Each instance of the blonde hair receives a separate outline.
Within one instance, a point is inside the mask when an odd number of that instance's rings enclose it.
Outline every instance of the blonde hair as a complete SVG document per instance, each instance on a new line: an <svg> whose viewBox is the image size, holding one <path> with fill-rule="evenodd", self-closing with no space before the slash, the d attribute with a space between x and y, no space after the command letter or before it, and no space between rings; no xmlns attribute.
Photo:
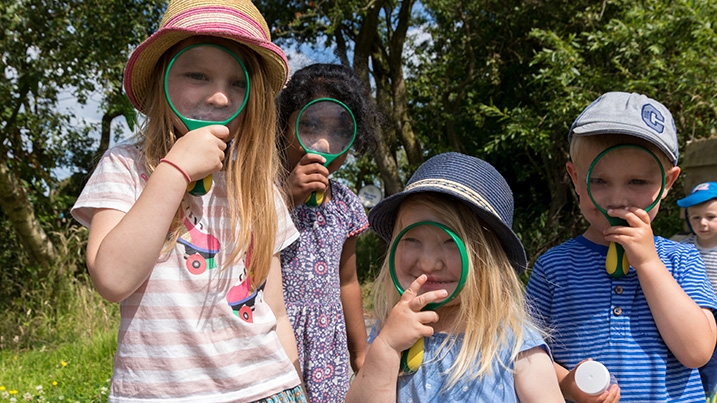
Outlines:
<svg viewBox="0 0 717 403"><path fill-rule="evenodd" d="M620 134L602 134L598 135L583 136L573 135L571 139L570 148L570 157L574 164L587 167L592 161L585 161L585 155L588 149L596 149L602 151L612 146L620 144L633 144L641 146L649 150L657 156L664 169L667 170L673 166L672 162L668 156L656 146L652 143L648 141L635 136Z"/></svg>
<svg viewBox="0 0 717 403"><path fill-rule="evenodd" d="M464 326L462 343L456 360L452 363L445 388L453 387L462 379L474 380L491 374L496 363L509 370L519 353L524 340L526 326L538 331L526 309L522 285L497 236L473 211L467 204L437 193L421 193L407 197L400 206L393 232L393 239L405 225L401 224L403 213L415 206L426 206L441 216L446 225L455 231L464 242L468 253L469 270L464 289L460 293L460 304L452 321L451 335L461 333L460 327ZM391 280L387 256L376 281L374 292L374 308L379 327L383 324L400 297ZM439 359L451 349L456 342L456 338L447 338L436 354ZM509 362L502 362L501 353L506 347L510 352Z"/></svg>
<svg viewBox="0 0 717 403"><path fill-rule="evenodd" d="M254 284L260 284L267 278L273 254L278 224L278 218L275 206L275 183L279 166L275 142L275 107L268 73L263 65L259 63L259 56L247 47L240 45L243 51L240 55L248 71L251 88L242 123L234 134L225 158L227 196L232 233L237 235L232 240L227 262L222 263L222 269L234 264L247 252L253 241L252 258L247 269ZM170 150L177 138L172 121L172 111L165 98L162 79L154 80L148 99L147 117L141 130L139 144L144 151L146 169L151 173L160 161ZM155 67L155 77L163 77L172 53L170 49ZM178 221L165 244L164 254L171 249L178 238L181 225ZM177 210L176 220L180 218L181 211Z"/></svg>

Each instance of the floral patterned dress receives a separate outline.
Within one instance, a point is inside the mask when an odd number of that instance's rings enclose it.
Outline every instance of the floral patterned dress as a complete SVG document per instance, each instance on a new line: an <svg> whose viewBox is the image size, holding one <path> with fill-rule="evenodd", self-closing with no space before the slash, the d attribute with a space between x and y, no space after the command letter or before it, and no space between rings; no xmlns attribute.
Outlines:
<svg viewBox="0 0 717 403"><path fill-rule="evenodd" d="M332 199L317 207L297 206L290 214L300 234L299 240L283 250L281 256L284 293L287 312L296 336L298 351L309 402L343 402L349 385L349 357L345 321L340 295L340 282L339 269L343 245L346 239L359 234L369 227L364 208L355 194L345 186L335 181L331 181Z"/></svg>

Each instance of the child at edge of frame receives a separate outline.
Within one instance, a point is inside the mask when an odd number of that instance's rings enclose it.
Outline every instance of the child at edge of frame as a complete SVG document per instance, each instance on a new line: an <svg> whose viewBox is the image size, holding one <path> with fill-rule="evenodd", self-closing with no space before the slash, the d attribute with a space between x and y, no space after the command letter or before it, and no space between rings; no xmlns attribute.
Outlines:
<svg viewBox="0 0 717 403"><path fill-rule="evenodd" d="M551 347L562 392L566 400L578 402L687 402L704 401L705 397L697 367L705 364L713 352L717 335L713 313L717 307L717 296L708 281L702 260L695 248L653 235L651 224L659 210L659 194L644 195L645 159L640 148L649 150L664 168L663 199L679 175L676 126L670 112L663 104L642 94L609 91L598 98L582 111L569 129L570 159L566 166L579 200L580 210L590 226L584 233L549 250L537 259L527 285L526 296L535 308L538 320L552 331ZM588 359L600 361L618 381L598 396L590 396L580 391L575 382L576 369ZM623 245L629 268L624 276L617 278L606 273L606 259L610 243ZM609 191L612 198L605 214L625 220L628 225L612 225L591 200L588 189L594 182ZM622 160L611 164L597 178L591 177L587 183L589 168L606 149L629 143L619 155ZM653 197L656 204L651 208L639 208L635 199Z"/></svg>
<svg viewBox="0 0 717 403"><path fill-rule="evenodd" d="M133 51L125 68L124 87L131 104L146 117L134 142L116 145L104 154L73 208L73 217L90 229L87 250L87 267L96 290L107 300L120 303L121 320L108 402L204 401L209 402L306 402L299 370L295 339L284 307L279 252L298 238L276 183L280 163L275 145L276 117L274 99L288 78L288 62L282 50L271 42L269 29L259 10L248 0L171 0L158 29ZM203 192L192 192L201 181Z"/></svg>
<svg viewBox="0 0 717 403"><path fill-rule="evenodd" d="M524 303L522 284L518 277L528 264L522 243L512 230L513 206L512 191L500 173L488 163L480 159L455 152L448 152L432 157L419 167L408 182L404 190L381 201L369 211L370 227L389 243L392 252L388 253L376 282L374 293L377 322L371 330L370 343L364 364L351 385L346 402L354 402L563 402L543 333L533 322ZM403 366L403 352L423 343L422 361L417 365ZM430 304L438 304L434 310Z"/></svg>
<svg viewBox="0 0 717 403"><path fill-rule="evenodd" d="M706 182L696 185L688 196L677 201L678 206L684 208L686 224L692 234L680 242L694 245L700 253L705 265L706 271L713 288L717 290L717 182ZM700 368L700 375L702 379L705 392L708 398L708 403L717 402L717 348L708 363Z"/></svg>
<svg viewBox="0 0 717 403"><path fill-rule="evenodd" d="M281 252L282 275L287 313L295 333L299 358L309 402L343 402L349 386L350 370L358 371L363 363L367 343L361 291L356 269L356 246L358 236L369 228L366 212L358 197L352 190L342 183L328 177L344 164L350 151L356 156L363 155L376 146L375 127L378 117L373 101L359 78L349 66L318 63L306 66L296 71L277 97L278 119L277 141L284 171L282 183L289 200L291 218L300 234L299 240ZM317 102L327 102L339 109L341 115L352 114L355 119L355 138L340 156L329 162L321 155L305 150L299 140L297 130L309 126L317 130L322 125L329 127L332 121L306 107ZM304 202L311 192L323 191L323 200L316 206ZM350 119L336 119L337 122L350 122Z"/></svg>

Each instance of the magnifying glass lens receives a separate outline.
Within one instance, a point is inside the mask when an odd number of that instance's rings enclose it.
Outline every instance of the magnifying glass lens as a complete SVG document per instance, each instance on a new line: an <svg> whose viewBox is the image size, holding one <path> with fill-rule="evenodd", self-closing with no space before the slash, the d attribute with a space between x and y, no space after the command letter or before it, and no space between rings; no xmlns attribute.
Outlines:
<svg viewBox="0 0 717 403"><path fill-rule="evenodd" d="M188 131L211 124L226 124L237 116L246 103L249 87L247 74L243 65L238 57L228 49L214 44L199 44L186 47L172 59L165 77L166 95L170 105L178 116L187 126Z"/></svg>
<svg viewBox="0 0 717 403"><path fill-rule="evenodd" d="M660 196L663 185L663 178L661 166L652 153L641 147L623 147L614 149L604 154L594 164L588 180L591 196L599 209L604 210L634 207L649 211Z"/></svg>
<svg viewBox="0 0 717 403"><path fill-rule="evenodd" d="M424 274L428 275L428 280L418 292L420 294L430 291L445 289L451 296L460 283L462 274L462 256L456 241L442 228L432 225L425 224L416 226L405 232L397 241L394 258L396 277L402 289L408 289L417 276Z"/></svg>
<svg viewBox="0 0 717 403"><path fill-rule="evenodd" d="M305 108L298 117L297 128L297 135L304 146L308 151L314 151L326 154L342 154L351 146L354 135L354 122L350 112L344 105L331 101L318 101Z"/></svg>

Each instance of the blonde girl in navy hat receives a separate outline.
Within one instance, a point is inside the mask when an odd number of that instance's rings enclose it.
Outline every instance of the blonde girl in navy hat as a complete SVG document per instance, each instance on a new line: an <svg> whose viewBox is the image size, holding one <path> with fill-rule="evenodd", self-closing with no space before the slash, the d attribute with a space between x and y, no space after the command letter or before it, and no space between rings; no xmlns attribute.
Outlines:
<svg viewBox="0 0 717 403"><path fill-rule="evenodd" d="M264 18L249 0L174 0L169 3L159 29L130 55L123 82L130 102L147 117L135 143L114 146L103 157L72 210L73 217L90 228L87 255L88 268L95 287L104 298L120 303L121 318L109 402L201 401L206 402L305 401L298 369L295 339L285 311L278 253L298 238L274 181L279 167L275 146L275 96L287 80L288 70L284 53L273 44ZM245 101L237 116L229 116L226 123L193 127L179 116L184 105L197 106L203 115L189 118L214 122L238 92ZM172 86L165 72L174 64L182 74ZM204 191L193 192L201 182Z"/></svg>
<svg viewBox="0 0 717 403"><path fill-rule="evenodd" d="M563 402L549 354L541 332L531 321L523 297L522 286L518 276L526 267L526 256L521 242L512 230L513 200L511 190L501 175L489 164L477 158L452 152L435 156L419 167L403 191L382 201L368 213L370 226L392 246L376 282L375 305L377 322L369 337L372 341L363 366L352 383L347 398L347 402L438 402ZM396 251L395 276L401 284L411 283L401 295L395 286L390 267L396 238L406 243L406 250L419 246L431 252L409 260ZM424 344L422 362L404 367L402 353L422 340ZM465 276L457 274L455 251L457 243L464 244L468 267ZM425 308L431 304L439 304L465 280L465 284L455 298L433 310ZM449 229L444 234L439 230L436 244L428 242L436 231L433 227ZM412 231L426 222L427 226L414 236ZM456 238L446 237L451 231Z"/></svg>

